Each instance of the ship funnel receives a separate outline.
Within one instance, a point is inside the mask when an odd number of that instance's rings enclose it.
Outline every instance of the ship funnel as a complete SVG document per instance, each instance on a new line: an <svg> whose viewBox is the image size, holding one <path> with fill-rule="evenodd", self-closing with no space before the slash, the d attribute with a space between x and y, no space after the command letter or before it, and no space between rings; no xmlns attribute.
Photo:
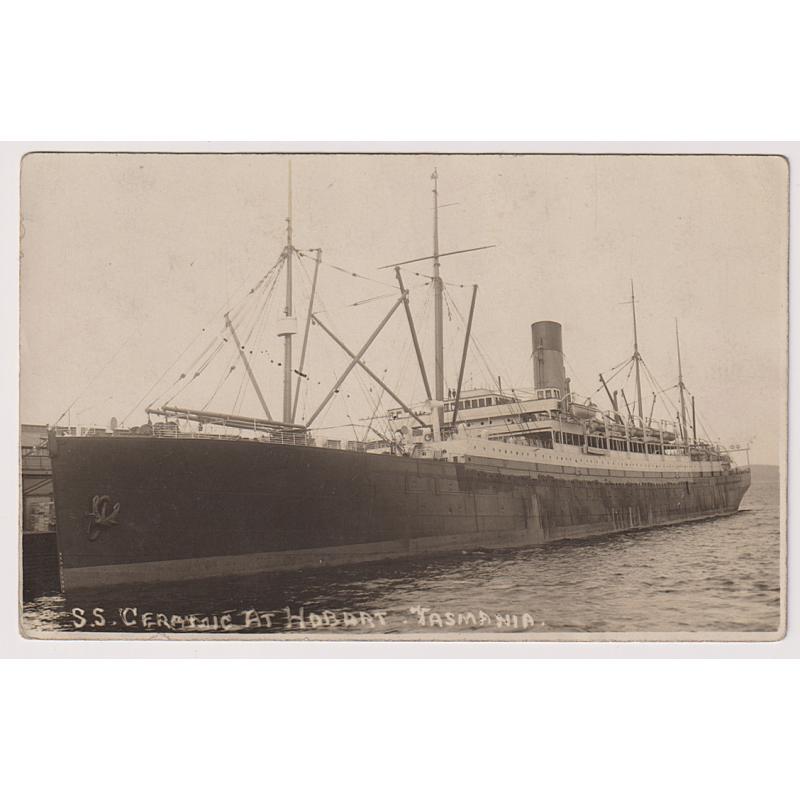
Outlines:
<svg viewBox="0 0 800 800"><path fill-rule="evenodd" d="M559 390L562 398L566 396L569 390L568 384L565 372L562 345L562 328L560 323L549 321L541 321L531 324L532 335L533 361L534 369L534 387L538 389L555 388Z"/></svg>

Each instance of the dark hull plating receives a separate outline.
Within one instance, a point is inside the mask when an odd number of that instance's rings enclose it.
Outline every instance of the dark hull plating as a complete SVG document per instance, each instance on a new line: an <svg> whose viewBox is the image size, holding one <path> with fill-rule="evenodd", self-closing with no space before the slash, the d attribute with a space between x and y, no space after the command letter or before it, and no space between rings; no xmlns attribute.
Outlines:
<svg viewBox="0 0 800 800"><path fill-rule="evenodd" d="M458 464L304 447L209 438L98 437L60 438L51 442L58 538L64 588L156 582L293 569L477 549L530 546L564 538L585 537L734 513L750 483L749 471L733 471L687 479L668 474L623 477L600 473L577 475L559 471L539 472L533 465L516 462ZM92 517L94 496L107 496L120 510L112 522Z"/></svg>

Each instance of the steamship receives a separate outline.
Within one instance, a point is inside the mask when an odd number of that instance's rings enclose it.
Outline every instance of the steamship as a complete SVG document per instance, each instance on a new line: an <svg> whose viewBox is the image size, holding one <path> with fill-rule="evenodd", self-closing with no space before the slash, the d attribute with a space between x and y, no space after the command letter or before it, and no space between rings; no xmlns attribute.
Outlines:
<svg viewBox="0 0 800 800"><path fill-rule="evenodd" d="M54 427L49 431L62 585L65 592L119 585L153 584L496 549L531 547L562 539L590 537L735 514L750 483L749 468L735 465L730 451L697 436L693 399L687 403L678 343L679 410L670 421L658 421L644 408L640 372L646 366L638 348L635 298L631 289L635 351L627 363L636 376L633 404L600 374L604 405L574 394L565 370L561 324L542 320L531 325L532 389L464 388L465 364L470 346L477 287L473 287L456 387L445 388L443 335L444 313L440 259L478 249L439 252L438 174L433 172L433 253L425 258L392 264L398 292L390 311L357 352L346 345L315 312L315 292L322 251L299 251L292 242L291 188L286 242L277 263L259 285L285 284L286 300L277 331L283 342L283 418L273 419L233 313L224 315L224 340L238 351L241 369L265 413L257 417L164 404L147 406L148 423L131 428L77 430ZM383 434L347 444L324 439L313 423L356 368L395 402L381 416ZM397 391L366 364L365 353L390 317L403 306L426 397L419 402L404 402ZM315 411L301 424L295 420L311 325L321 330L348 355L349 363ZM431 261L434 322L434 374L431 386L403 276L407 263ZM295 367L291 344L299 332L292 299L293 259L315 256L299 364Z"/></svg>

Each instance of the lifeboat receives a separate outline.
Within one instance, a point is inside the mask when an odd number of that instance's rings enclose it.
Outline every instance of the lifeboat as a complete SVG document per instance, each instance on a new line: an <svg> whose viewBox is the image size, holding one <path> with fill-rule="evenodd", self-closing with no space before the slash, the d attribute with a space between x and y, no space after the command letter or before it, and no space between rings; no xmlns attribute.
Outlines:
<svg viewBox="0 0 800 800"><path fill-rule="evenodd" d="M570 404L570 412L576 419L593 419L597 414L599 410L597 407L592 404L580 404L574 402Z"/></svg>

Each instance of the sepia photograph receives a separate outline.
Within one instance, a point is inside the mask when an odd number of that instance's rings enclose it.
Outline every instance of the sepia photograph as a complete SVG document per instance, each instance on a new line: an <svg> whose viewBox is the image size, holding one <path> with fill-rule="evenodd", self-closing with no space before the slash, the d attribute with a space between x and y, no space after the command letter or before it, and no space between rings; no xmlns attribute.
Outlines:
<svg viewBox="0 0 800 800"><path fill-rule="evenodd" d="M798 128L794 30L783 7L700 4L343 3L105 4L16 4L4 10L4 139L0 146L0 261L7 425L0 646L9 794L91 798L183 797L467 798L742 798L791 796L800 649L797 526L798 378Z"/></svg>
<svg viewBox="0 0 800 800"><path fill-rule="evenodd" d="M20 163L20 632L32 639L290 639L454 641L776 641L786 635L789 163L782 155L549 153L28 152Z"/></svg>

